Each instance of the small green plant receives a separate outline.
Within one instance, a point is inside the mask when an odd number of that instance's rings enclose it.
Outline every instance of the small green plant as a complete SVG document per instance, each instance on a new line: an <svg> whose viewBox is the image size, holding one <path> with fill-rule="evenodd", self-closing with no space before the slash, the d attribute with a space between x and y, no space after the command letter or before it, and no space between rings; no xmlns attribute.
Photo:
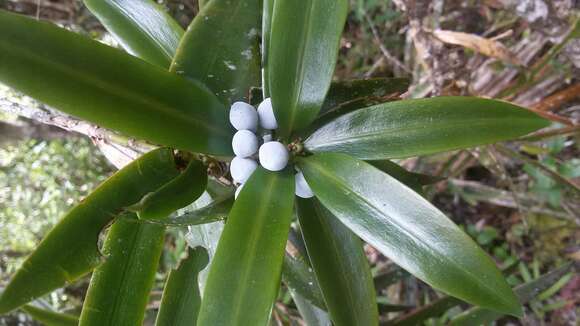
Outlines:
<svg viewBox="0 0 580 326"><path fill-rule="evenodd" d="M505 102L469 97L452 97L384 102L388 95L405 89L405 80L385 79L331 82L341 35L347 16L347 0L207 0L186 32L150 0L85 0L86 4L131 55L46 23L0 11L0 81L57 109L129 136L163 146L146 154L119 171L70 211L27 259L0 296L0 313L6 313L92 272L91 282L79 320L80 325L141 325L168 225L197 225L227 219L214 255L199 247L190 249L188 257L168 277L156 325L266 325L280 287L281 274L302 311L326 310L335 325L378 325L379 319L373 279L362 246L364 240L401 267L438 290L494 313L522 316L522 305L489 256L469 237L416 191L427 178L409 173L388 160L465 148L515 138L546 126L547 122L530 112ZM271 136L288 160L288 167L267 154L261 163L271 169L256 166L234 203L231 177L222 169L231 161L234 130L229 124L229 108L236 102L258 103L270 98L277 128ZM289 229L296 215L306 250L301 257L285 255ZM298 181L306 198L295 197L295 168L304 174ZM170 214L192 202L198 208L180 217ZM209 264L209 275L199 288L197 275ZM98 244L101 233L107 233L102 249ZM196 204L205 189L205 196L203 205Z"/></svg>

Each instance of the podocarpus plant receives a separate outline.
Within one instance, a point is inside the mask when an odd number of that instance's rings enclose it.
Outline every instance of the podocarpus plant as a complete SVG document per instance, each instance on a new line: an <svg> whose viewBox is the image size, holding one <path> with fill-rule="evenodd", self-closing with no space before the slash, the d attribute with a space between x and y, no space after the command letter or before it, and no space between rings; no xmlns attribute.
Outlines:
<svg viewBox="0 0 580 326"><path fill-rule="evenodd" d="M185 32L151 0L84 0L89 8L130 54L50 24L0 11L0 81L57 109L129 136L162 146L123 168L72 209L24 262L0 297L0 313L9 312L93 271L93 275L80 318L80 325L139 325L142 321L162 248L165 226L210 223L228 216L213 258L201 247L190 249L188 258L168 278L156 324L161 325L266 325L280 286L282 273L299 307L316 307L327 311L335 325L378 325L378 312L371 274L362 246L364 240L407 271L437 289L471 304L520 317L523 308L492 260L471 239L419 194L422 179L386 160L472 147L518 137L548 125L545 121L529 111L505 102L469 97L451 97L385 102L390 95L406 88L404 79L384 79L331 82L341 34L347 15L347 0L208 0ZM236 101L256 101L252 88L262 88L262 97L271 98L278 128L274 137L291 148L290 166L277 173L257 168L234 203L232 189L220 184L215 167L232 159L231 142L234 131L228 121L228 108ZM306 251L300 260L284 254L290 227L295 215L298 222ZM299 200L294 194L294 168L300 168L316 197ZM222 187L209 203L183 217L170 214L196 200L206 189L209 194ZM198 273L209 263L209 277L202 288L198 287ZM99 234L107 234L102 250L98 246Z"/></svg>

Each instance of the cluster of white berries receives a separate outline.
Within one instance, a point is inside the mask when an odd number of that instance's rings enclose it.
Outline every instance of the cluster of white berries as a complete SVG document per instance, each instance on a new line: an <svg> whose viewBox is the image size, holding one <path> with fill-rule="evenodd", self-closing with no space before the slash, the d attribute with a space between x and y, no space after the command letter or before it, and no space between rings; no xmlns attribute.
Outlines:
<svg viewBox="0 0 580 326"><path fill-rule="evenodd" d="M288 149L285 145L277 141L272 141L272 130L276 130L278 126L274 114L270 98L267 98L259 105L257 111L252 105L242 102L236 102L231 106L229 118L231 123L237 131L232 140L232 147L236 157L231 161L230 168L230 172L235 183L239 185L235 193L236 198L246 182L258 166L258 163L255 158L257 152L260 165L266 169L272 171L281 171L287 166L290 156ZM308 198L313 197L313 193L306 181L302 173L298 172L295 177L296 189L296 195L303 198ZM262 140L256 135L260 127L262 131Z"/></svg>

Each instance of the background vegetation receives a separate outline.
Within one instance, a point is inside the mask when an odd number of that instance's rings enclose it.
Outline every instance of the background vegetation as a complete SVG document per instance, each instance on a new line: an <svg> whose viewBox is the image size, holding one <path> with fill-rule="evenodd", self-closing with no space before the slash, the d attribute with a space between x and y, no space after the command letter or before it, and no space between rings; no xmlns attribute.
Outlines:
<svg viewBox="0 0 580 326"><path fill-rule="evenodd" d="M336 76L342 79L387 76L408 77L413 81L409 92L402 96L414 98L441 95L477 95L508 100L533 109L554 122L550 131L516 142L401 161L407 169L446 178L427 189L426 194L440 208L466 229L506 272L512 285L527 282L567 261L580 261L580 149L578 141L580 133L580 32L577 0L408 1L352 0L351 11L342 44ZM0 197L0 289L24 257L73 203L77 202L115 169L114 165L149 147L119 137L113 139L101 130L66 117L0 86ZM377 275L393 275L376 279L384 312L392 317L435 300L440 296L419 281L399 271L373 248L367 246L366 251ZM506 318L499 323L513 322L528 325L576 325L580 320L580 276L570 273L530 305L523 321ZM51 21L111 44L115 42L77 0L0 0L1 8ZM76 310L87 286L85 281L45 298L42 303L59 310ZM289 293L283 290L273 312L273 324L301 324ZM195 0L167 0L160 3L185 27L198 10ZM177 262L186 245L182 237L169 236L158 277L162 281L167 270ZM0 325L34 325L23 313L0 316ZM161 290L159 281L150 310L154 314ZM429 323L445 323L451 312ZM174 229L173 234L184 234L188 230ZM46 123L66 128L47 127ZM102 152L114 163L108 163Z"/></svg>

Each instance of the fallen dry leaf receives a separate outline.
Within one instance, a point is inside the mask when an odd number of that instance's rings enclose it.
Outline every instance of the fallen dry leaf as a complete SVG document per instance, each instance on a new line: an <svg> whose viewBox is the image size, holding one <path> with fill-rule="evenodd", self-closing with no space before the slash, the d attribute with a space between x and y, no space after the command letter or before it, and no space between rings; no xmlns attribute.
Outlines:
<svg viewBox="0 0 580 326"><path fill-rule="evenodd" d="M473 34L444 30L433 30L433 35L441 41L445 43L463 46L487 56L495 58L517 65L522 65L521 61L508 49L501 43L495 40L489 39Z"/></svg>
<svg viewBox="0 0 580 326"><path fill-rule="evenodd" d="M580 261L580 250L578 250L575 252L567 255L567 257L575 261Z"/></svg>

